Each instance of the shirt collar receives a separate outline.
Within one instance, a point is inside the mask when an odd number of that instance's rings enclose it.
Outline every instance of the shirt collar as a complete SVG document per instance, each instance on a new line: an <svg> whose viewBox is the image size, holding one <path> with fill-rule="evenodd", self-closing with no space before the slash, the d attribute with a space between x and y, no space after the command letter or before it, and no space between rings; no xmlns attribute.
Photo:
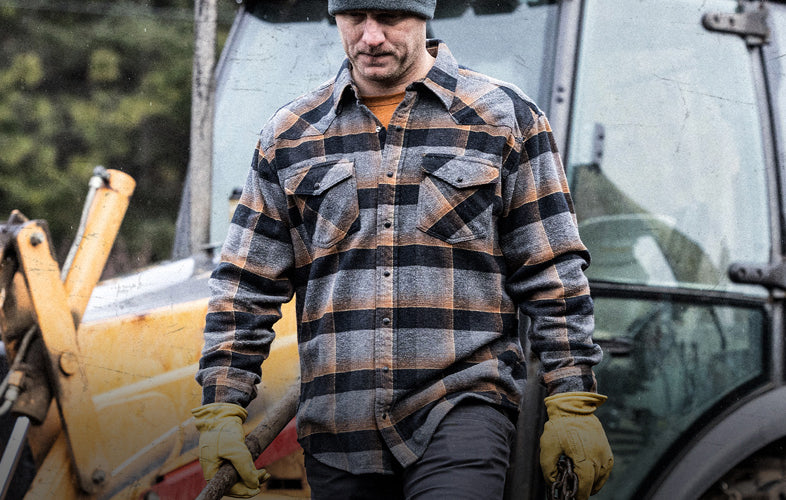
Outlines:
<svg viewBox="0 0 786 500"><path fill-rule="evenodd" d="M427 48L432 55L436 55L435 62L425 78L412 85L421 84L431 91L445 106L446 110L450 110L453 101L458 79L458 64L445 43L440 40L433 39L427 41ZM334 113L339 114L346 99L357 99L358 93L351 77L351 63L345 58L336 77L332 96Z"/></svg>
<svg viewBox="0 0 786 500"><path fill-rule="evenodd" d="M425 87L432 91L445 106L446 110L450 110L454 97L458 80L459 65L445 43L439 40L435 39L427 41L427 47L432 54L437 56L434 64L422 82Z"/></svg>

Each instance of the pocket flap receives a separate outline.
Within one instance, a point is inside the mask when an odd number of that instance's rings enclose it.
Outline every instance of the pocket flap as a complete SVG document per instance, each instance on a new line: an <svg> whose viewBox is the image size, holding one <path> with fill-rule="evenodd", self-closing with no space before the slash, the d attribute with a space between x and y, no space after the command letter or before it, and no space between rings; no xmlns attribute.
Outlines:
<svg viewBox="0 0 786 500"><path fill-rule="evenodd" d="M354 175L354 160L341 159L340 160L321 163L313 165L298 172L285 180L285 190L289 195L312 196L317 196L339 183Z"/></svg>
<svg viewBox="0 0 786 500"><path fill-rule="evenodd" d="M446 182L457 188L462 188L493 183L499 176L499 171L497 167L487 160L462 156L436 155L426 155L423 159L423 171Z"/></svg>

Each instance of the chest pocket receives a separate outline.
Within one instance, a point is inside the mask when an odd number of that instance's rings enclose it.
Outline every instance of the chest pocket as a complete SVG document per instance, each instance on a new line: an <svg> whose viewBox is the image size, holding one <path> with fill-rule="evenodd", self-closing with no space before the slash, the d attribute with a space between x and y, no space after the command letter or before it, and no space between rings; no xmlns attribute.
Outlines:
<svg viewBox="0 0 786 500"><path fill-rule="evenodd" d="M313 165L299 171L284 181L285 191L296 207L300 219L298 229L305 240L325 249L330 247L359 229L359 210L357 190L357 183L354 172L354 161L342 159Z"/></svg>
<svg viewBox="0 0 786 500"><path fill-rule="evenodd" d="M486 237L490 231L499 175L499 169L490 162L481 159L446 155L426 155L423 160L422 169L426 173L419 187L418 204L418 228L426 233L450 243L455 243Z"/></svg>

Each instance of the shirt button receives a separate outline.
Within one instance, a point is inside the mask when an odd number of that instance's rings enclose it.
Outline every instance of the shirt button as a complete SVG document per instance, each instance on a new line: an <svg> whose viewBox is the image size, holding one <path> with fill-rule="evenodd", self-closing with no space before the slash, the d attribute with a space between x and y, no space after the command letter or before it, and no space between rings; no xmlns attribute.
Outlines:
<svg viewBox="0 0 786 500"><path fill-rule="evenodd" d="M382 369L385 373L389 372L389 368L390 367L386 366Z"/></svg>
<svg viewBox="0 0 786 500"><path fill-rule="evenodd" d="M384 223L384 227L386 228L390 228L392 225L393 224L389 221L387 221Z"/></svg>
<svg viewBox="0 0 786 500"><path fill-rule="evenodd" d="M320 182L319 184L318 182L314 184L314 189L317 190L320 188Z"/></svg>
<svg viewBox="0 0 786 500"><path fill-rule="evenodd" d="M391 321L389 317L388 319L387 317L382 319L382 324L387 326L388 325L392 322Z"/></svg>
<svg viewBox="0 0 786 500"><path fill-rule="evenodd" d="M376 129L375 129L378 134L382 129L382 127L381 126L377 126Z"/></svg>
<svg viewBox="0 0 786 500"><path fill-rule="evenodd" d="M383 275L386 277L389 277L391 275L390 271L384 271Z"/></svg>
<svg viewBox="0 0 786 500"><path fill-rule="evenodd" d="M404 128L400 125L396 125L395 128L396 131L402 131L403 129Z"/></svg>
<svg viewBox="0 0 786 500"><path fill-rule="evenodd" d="M386 420L387 418L387 414L385 413L382 414L382 419Z"/></svg>
<svg viewBox="0 0 786 500"><path fill-rule="evenodd" d="M392 171L388 171L390 172L387 172L387 177L391 177L392 178L394 174Z"/></svg>

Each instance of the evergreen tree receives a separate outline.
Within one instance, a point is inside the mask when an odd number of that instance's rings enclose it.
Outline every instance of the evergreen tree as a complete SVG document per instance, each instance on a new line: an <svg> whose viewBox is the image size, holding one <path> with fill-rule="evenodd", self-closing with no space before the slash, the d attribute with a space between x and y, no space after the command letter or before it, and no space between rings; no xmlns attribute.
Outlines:
<svg viewBox="0 0 786 500"><path fill-rule="evenodd" d="M94 0L0 1L0 218L6 218L12 209L19 209L30 218L47 220L61 262L76 232L89 177L97 164L123 171L136 178L137 187L112 257L113 271L126 271L170 256L174 225L188 161L193 28L193 3L186 0ZM219 40L225 36L237 5L233 0L219 0Z"/></svg>

